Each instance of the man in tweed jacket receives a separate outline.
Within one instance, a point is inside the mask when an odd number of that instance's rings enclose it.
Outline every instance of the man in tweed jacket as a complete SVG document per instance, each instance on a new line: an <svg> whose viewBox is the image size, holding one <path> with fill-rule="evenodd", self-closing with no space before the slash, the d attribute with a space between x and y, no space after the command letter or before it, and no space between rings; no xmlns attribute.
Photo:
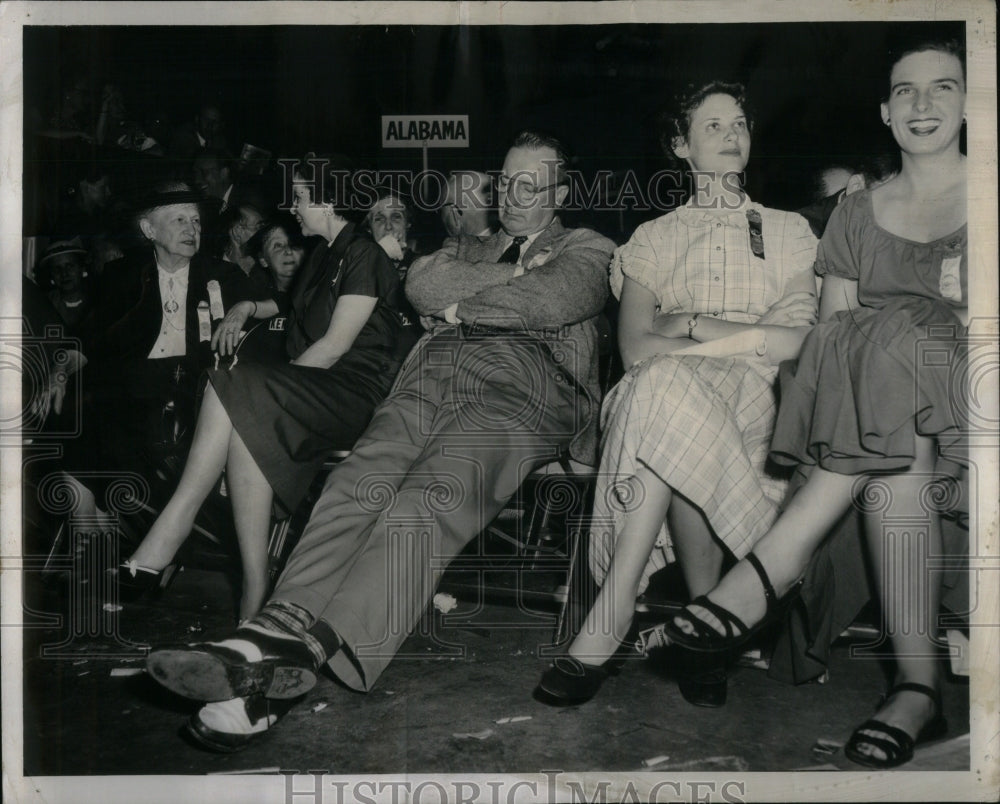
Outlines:
<svg viewBox="0 0 1000 804"><path fill-rule="evenodd" d="M176 692L208 703L188 724L191 735L208 748L233 751L263 734L315 681L317 669L324 663L349 687L369 690L421 616L447 563L501 511L530 471L568 451L577 459L592 461L598 408L596 319L607 301L607 267L615 244L590 230L563 228L555 214L568 195L565 151L556 139L523 131L508 152L498 184L501 231L485 239L465 235L447 240L441 250L414 263L407 278L407 296L431 327L402 367L395 386L348 458L333 471L267 606L226 641L153 651L148 662L151 676Z"/></svg>

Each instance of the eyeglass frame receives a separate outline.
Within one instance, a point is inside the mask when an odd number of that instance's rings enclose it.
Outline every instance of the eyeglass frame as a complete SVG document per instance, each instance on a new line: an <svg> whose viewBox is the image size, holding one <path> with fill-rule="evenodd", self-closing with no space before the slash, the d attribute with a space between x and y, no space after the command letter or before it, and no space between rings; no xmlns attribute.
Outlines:
<svg viewBox="0 0 1000 804"><path fill-rule="evenodd" d="M493 181L496 192L501 193L508 194L508 188L513 184L522 187L527 187L526 183L522 182L518 185L510 178L501 173ZM564 184L569 184L564 180L557 181L541 187L536 187L532 186L530 190L530 197L517 203L529 203L535 199L538 195L545 191Z"/></svg>

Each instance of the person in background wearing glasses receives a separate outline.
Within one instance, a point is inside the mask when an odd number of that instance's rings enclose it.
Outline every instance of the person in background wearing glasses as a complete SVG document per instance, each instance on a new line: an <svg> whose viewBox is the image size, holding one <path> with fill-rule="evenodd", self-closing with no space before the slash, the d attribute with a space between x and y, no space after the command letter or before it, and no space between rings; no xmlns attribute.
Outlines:
<svg viewBox="0 0 1000 804"><path fill-rule="evenodd" d="M406 293L418 313L434 322L401 369L392 393L379 408L350 455L332 471L269 602L228 640L153 650L147 662L151 677L178 694L207 703L188 723L189 734L203 746L220 751L238 750L266 733L313 685L324 662L347 687L369 691L425 611L444 567L502 510L531 471L567 452L582 462L594 458L598 404L596 321L608 294L607 268L615 244L593 231L563 228L556 213L569 194L566 152L557 139L522 131L505 157L498 201L501 230L487 239L466 235L448 239L441 250L415 261L408 274Z"/></svg>
<svg viewBox="0 0 1000 804"><path fill-rule="evenodd" d="M492 181L488 175L481 172L464 170L452 172L447 180L445 200L440 209L441 218L449 237L458 237L462 235L481 237L488 237L493 234L495 227L493 223L494 211Z"/></svg>

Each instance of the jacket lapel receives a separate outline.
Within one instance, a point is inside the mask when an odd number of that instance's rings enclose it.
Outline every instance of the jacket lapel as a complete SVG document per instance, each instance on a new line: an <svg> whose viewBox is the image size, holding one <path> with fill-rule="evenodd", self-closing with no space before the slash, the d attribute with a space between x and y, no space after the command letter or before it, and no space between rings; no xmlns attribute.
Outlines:
<svg viewBox="0 0 1000 804"><path fill-rule="evenodd" d="M140 271L140 291L139 314L136 319L141 330L135 333L135 341L143 357L147 356L157 339L162 322L163 308L163 301L160 294L158 274L155 258L151 257L144 262Z"/></svg>
<svg viewBox="0 0 1000 804"><path fill-rule="evenodd" d="M563 232L563 228L558 217L555 217L546 229L542 231L534 241L530 245L527 250L521 257L521 264L527 268L532 258L537 254L552 245Z"/></svg>

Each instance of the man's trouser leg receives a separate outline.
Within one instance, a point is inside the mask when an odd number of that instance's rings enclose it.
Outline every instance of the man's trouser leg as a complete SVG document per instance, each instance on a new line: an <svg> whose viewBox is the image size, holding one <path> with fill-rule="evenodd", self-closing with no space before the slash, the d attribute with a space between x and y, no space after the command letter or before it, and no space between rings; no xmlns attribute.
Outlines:
<svg viewBox="0 0 1000 804"><path fill-rule="evenodd" d="M389 473L374 462L355 461L351 479L338 481L336 494L344 494L347 485L356 490L353 503L346 497L333 505L315 509L303 541L310 540L289 565L273 597L301 605L330 626L346 645L329 663L345 684L368 690L396 652L425 609L443 567L504 507L531 469L559 456L588 414L588 404L571 381L552 364L543 345L483 341L455 342L450 345L457 350L450 363L440 362L435 373L443 399L435 411L429 435L400 479L397 474L401 461L394 461ZM396 489L390 501L369 493L373 488ZM304 566L311 556L325 567ZM336 473L346 475L347 462Z"/></svg>

